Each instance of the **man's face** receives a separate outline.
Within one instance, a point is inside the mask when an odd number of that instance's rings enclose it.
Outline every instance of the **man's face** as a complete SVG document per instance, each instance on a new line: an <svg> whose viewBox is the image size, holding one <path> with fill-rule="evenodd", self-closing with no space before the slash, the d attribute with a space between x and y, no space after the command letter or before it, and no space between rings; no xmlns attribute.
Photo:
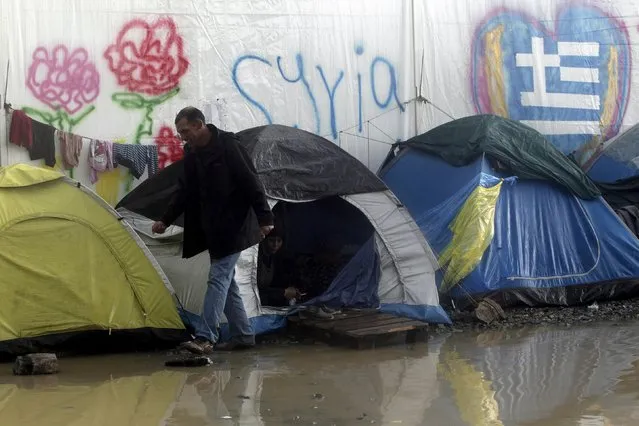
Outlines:
<svg viewBox="0 0 639 426"><path fill-rule="evenodd" d="M182 140L189 144L193 146L198 147L198 137L202 129L203 125L202 121L196 121L190 122L185 118L183 118L176 123L176 129Z"/></svg>

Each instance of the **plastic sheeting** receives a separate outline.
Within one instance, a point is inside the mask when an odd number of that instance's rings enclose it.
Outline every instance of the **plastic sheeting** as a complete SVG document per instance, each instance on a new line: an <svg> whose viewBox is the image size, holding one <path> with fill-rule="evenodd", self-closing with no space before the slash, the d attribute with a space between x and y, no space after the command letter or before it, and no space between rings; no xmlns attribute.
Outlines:
<svg viewBox="0 0 639 426"><path fill-rule="evenodd" d="M457 286L451 290L450 295L461 302L487 295L496 295L505 304L525 303L530 305L547 304L576 304L614 297L639 294L639 241L627 229L606 203L600 199L582 200L555 186L543 181L518 179L513 185L502 185L495 215L495 235L478 266ZM453 167L442 160L419 150L410 148L402 151L397 159L382 172L382 177L413 215L436 253L441 253L453 238L448 227L480 181L482 172L497 177L503 177L491 168L487 160L483 158L463 167Z"/></svg>
<svg viewBox="0 0 639 426"><path fill-rule="evenodd" d="M438 2L371 0L277 0L258 0L169 2L165 0L115 0L97 3L78 0L51 0L36 3L19 0L3 0L1 11L4 32L0 36L0 65L10 61L7 96L14 107L31 107L54 119L58 110L66 112L58 123L86 137L148 144L172 140L174 113L190 102L203 109L208 119L228 131L275 123L294 126L325 136L375 170L387 151L387 144L419 134L452 119L485 112L523 121L550 138L553 144L567 154L585 146L585 158L602 142L638 122L639 110L628 107L637 96L638 80L633 77L639 34L625 29L635 27L635 5L629 1L501 0ZM124 193L126 174L117 172L95 186L103 198L118 200ZM25 150L0 142L0 159L4 164L29 160ZM54 79L72 63L82 64L72 85ZM88 184L88 171L83 161L74 174ZM160 46L163 55L159 58L146 48ZM60 69L51 58L68 59ZM133 57L124 54L127 47L135 47ZM148 70L154 70L153 78L143 79ZM169 65L156 68L157 60ZM410 101L421 94L421 101Z"/></svg>
<svg viewBox="0 0 639 426"><path fill-rule="evenodd" d="M9 60L7 99L15 108L29 107L36 111L36 116L85 137L129 143L155 144L161 147L161 164L176 161L174 115L187 104L201 108L209 121L230 132L273 123L298 127L325 137L374 169L386 153L388 141L402 140L413 134L414 104L404 104L414 96L410 1L376 0L326 0L319 2L308 0L237 0L231 3L220 0L199 0L176 2L161 0L116 0L100 3L77 0L51 0L33 3L16 0L3 0L0 14L4 29L0 35L0 66L4 90L6 64ZM114 204L128 192L128 171L124 168L104 175L92 189ZM30 161L27 151L4 142L3 119L0 123L0 161L4 164ZM74 170L74 177L89 185L86 160ZM89 144L86 140L81 157L86 159ZM58 75L73 76L63 80Z"/></svg>
<svg viewBox="0 0 639 426"><path fill-rule="evenodd" d="M487 155L496 169L526 179L543 179L557 183L584 199L592 199L600 195L598 188L578 166L559 151L537 131L518 122L491 115L477 115L454 120L398 145L401 149L406 146L439 156L453 166L462 166L472 163L483 154ZM392 160L392 152L384 164Z"/></svg>
<svg viewBox="0 0 639 426"><path fill-rule="evenodd" d="M492 241L494 233L494 222L497 200L499 196L502 182L498 181L491 186L478 185L469 196L460 210L449 226L452 236L451 240L440 255L440 264L446 271L439 291L446 292L470 273L479 263L485 251Z"/></svg>
<svg viewBox="0 0 639 426"><path fill-rule="evenodd" d="M272 125L247 130L238 133L240 140L251 156L268 196L275 199L298 201L310 201L331 196L383 191L387 189L384 183L361 163L330 141L302 130L284 126ZM116 209L121 207L158 221L163 215L167 205L177 189L177 181L183 174L183 161L178 161L137 187L134 196L131 192L117 204ZM175 225L182 225L183 218L181 216Z"/></svg>
<svg viewBox="0 0 639 426"><path fill-rule="evenodd" d="M271 125L240 131L238 135L249 152L266 190L267 195L273 198L284 200L307 201L331 196L373 192L386 190L386 186L359 161L331 142L321 137L302 130L280 125Z"/></svg>
<svg viewBox="0 0 639 426"><path fill-rule="evenodd" d="M636 27L636 3L627 1L503 0L459 0L452 2L415 1L416 62L422 76L418 81L423 87L421 92L430 102L421 104L418 116L421 133L454 118L490 113L521 121L542 133L565 155L581 149L583 161L605 141L639 122L639 110L633 107L639 88L635 58L639 52L639 32L628 29Z"/></svg>

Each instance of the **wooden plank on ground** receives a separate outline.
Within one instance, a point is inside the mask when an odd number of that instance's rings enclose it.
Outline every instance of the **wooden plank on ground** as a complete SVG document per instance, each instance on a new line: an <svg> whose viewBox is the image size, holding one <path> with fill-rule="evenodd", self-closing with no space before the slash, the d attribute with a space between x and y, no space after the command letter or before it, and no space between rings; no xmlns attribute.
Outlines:
<svg viewBox="0 0 639 426"><path fill-rule="evenodd" d="M347 345L360 349L369 348L391 344L412 343L422 338L426 338L428 324L423 322L378 312L345 311L337 318L332 320L328 319L306 318L298 319L291 324L295 331L307 335L312 335L330 344Z"/></svg>
<svg viewBox="0 0 639 426"><path fill-rule="evenodd" d="M317 324L324 324L328 322L335 323L335 324L357 319L358 318L369 318L373 316L379 315L379 311L347 311L334 315L333 319L322 319L311 316L308 318L293 317L295 322L302 323L313 326Z"/></svg>
<svg viewBox="0 0 639 426"><path fill-rule="evenodd" d="M416 330L414 329L426 328L427 324L417 321L400 322L379 326L360 329L354 330L346 331L346 334L356 337L364 336L369 335L376 335L392 333L401 331Z"/></svg>
<svg viewBox="0 0 639 426"><path fill-rule="evenodd" d="M344 330L347 329L355 329L370 326L368 325L377 323L381 324L395 319L398 317L389 316L382 314L376 314L367 316L348 319L344 319L340 321L326 320L318 321L313 323L314 326L325 329L327 328Z"/></svg>
<svg viewBox="0 0 639 426"><path fill-rule="evenodd" d="M387 326L387 325L404 323L411 320L406 318L396 317L392 317L388 318L372 318L370 321L353 324L349 324L343 327L340 325L335 328L344 331L348 331L381 327Z"/></svg>

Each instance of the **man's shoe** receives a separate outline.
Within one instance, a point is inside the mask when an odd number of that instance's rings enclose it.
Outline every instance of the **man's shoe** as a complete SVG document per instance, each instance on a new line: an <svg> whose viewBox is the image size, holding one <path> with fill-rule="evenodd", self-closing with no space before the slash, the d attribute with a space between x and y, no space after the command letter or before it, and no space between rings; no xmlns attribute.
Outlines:
<svg viewBox="0 0 639 426"><path fill-rule="evenodd" d="M180 345L180 347L185 349L194 354L199 355L206 355L211 354L214 350L215 345L211 342L205 339L198 337L197 336L194 340L185 342Z"/></svg>

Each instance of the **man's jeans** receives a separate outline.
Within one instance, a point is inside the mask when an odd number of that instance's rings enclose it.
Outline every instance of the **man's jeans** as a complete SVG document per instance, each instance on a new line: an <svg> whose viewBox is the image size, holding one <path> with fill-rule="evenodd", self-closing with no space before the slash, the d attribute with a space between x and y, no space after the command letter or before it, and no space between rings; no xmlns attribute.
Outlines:
<svg viewBox="0 0 639 426"><path fill-rule="evenodd" d="M255 340L253 329L248 319L240 294L238 285L234 278L235 274L235 266L241 253L235 253L223 258L212 261L208 279L201 320L196 328L195 337L204 338L216 344L219 338L219 333L218 329L223 311L229 324L231 339L235 342L250 345L254 344Z"/></svg>

